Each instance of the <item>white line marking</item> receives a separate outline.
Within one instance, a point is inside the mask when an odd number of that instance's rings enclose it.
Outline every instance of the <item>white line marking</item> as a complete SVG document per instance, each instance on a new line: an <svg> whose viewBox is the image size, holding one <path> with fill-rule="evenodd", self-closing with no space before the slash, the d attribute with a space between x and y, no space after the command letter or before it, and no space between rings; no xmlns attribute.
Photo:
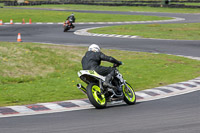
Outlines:
<svg viewBox="0 0 200 133"><path fill-rule="evenodd" d="M189 87L185 85L177 83L178 84L173 84L169 86L180 87L187 89L192 87Z"/></svg>
<svg viewBox="0 0 200 133"><path fill-rule="evenodd" d="M181 95L193 92L198 91L200 90L200 87L198 87L191 89L187 89L183 91L180 91L176 93L170 93L167 95L160 95L152 97L139 100L138 101L138 102L149 101L160 99L166 98L174 96Z"/></svg>
<svg viewBox="0 0 200 133"><path fill-rule="evenodd" d="M65 108L55 103L38 103L38 105L42 105L52 110L64 109Z"/></svg>
<svg viewBox="0 0 200 133"><path fill-rule="evenodd" d="M195 79L193 80L188 80L191 82L200 82L200 79Z"/></svg>
<svg viewBox="0 0 200 133"><path fill-rule="evenodd" d="M92 106L92 105L86 102L79 100L71 100L68 102L71 102L79 106Z"/></svg>
<svg viewBox="0 0 200 133"><path fill-rule="evenodd" d="M164 86L163 87L159 87L157 88L161 88L169 90L173 92L181 91L178 89L176 89L172 87ZM174 86L173 85L170 85L170 86ZM176 86L178 85L174 85L175 86Z"/></svg>
<svg viewBox="0 0 200 133"><path fill-rule="evenodd" d="M114 37L122 37L122 35L117 35Z"/></svg>
<svg viewBox="0 0 200 133"><path fill-rule="evenodd" d="M149 95L141 92L135 92L135 94L141 97L146 98L151 97L153 97Z"/></svg>
<svg viewBox="0 0 200 133"><path fill-rule="evenodd" d="M36 112L24 106L8 106L8 108L10 108L20 113L27 113Z"/></svg>
<svg viewBox="0 0 200 133"><path fill-rule="evenodd" d="M164 94L165 95L169 93L167 93L159 90L153 89L148 89L146 90L142 90L145 92L153 92L159 94Z"/></svg>
<svg viewBox="0 0 200 133"><path fill-rule="evenodd" d="M200 85L194 82L190 82L192 81L188 82L180 82L180 83L192 85L196 86Z"/></svg>

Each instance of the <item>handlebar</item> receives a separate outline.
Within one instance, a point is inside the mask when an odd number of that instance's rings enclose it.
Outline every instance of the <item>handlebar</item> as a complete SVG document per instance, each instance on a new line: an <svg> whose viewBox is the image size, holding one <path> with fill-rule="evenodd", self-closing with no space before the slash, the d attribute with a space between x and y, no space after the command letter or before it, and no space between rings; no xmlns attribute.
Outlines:
<svg viewBox="0 0 200 133"><path fill-rule="evenodd" d="M125 63L117 64L114 63L113 66L113 68L119 67L119 66L124 64Z"/></svg>

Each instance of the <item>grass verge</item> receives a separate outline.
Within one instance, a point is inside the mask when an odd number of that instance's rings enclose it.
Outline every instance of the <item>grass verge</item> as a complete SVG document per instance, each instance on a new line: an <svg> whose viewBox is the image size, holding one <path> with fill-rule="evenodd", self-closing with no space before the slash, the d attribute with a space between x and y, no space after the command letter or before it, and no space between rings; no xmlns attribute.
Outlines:
<svg viewBox="0 0 200 133"><path fill-rule="evenodd" d="M16 9L0 8L1 15L0 18L1 20L2 18L3 22L10 22L10 19L13 19L14 22L22 22L22 19L25 19L26 23L31 17L32 21L33 22L61 22L65 21L67 17L72 13L70 12L57 11L39 10L34 10L20 9ZM111 14L113 15L107 14L89 13L83 13L75 12L76 22L109 22L128 21L142 21L157 20L161 20L172 19L168 17L147 16L141 15L127 15Z"/></svg>
<svg viewBox="0 0 200 133"><path fill-rule="evenodd" d="M74 99L85 98L87 97L76 88L76 83L81 82L76 73L82 68L80 62L82 57L87 49L86 47L80 47L56 45L48 45L33 43L23 43L1 42L0 43L0 106L15 105L29 104L41 102L46 102L67 100ZM200 62L186 58L161 54L155 54L140 52L123 51L104 49L102 51L106 54L114 57L124 62L125 65L121 66L119 69L129 83L134 86L136 91L143 90L149 88L160 86L187 80L200 76ZM103 63L103 65L110 66L110 63Z"/></svg>
<svg viewBox="0 0 200 133"><path fill-rule="evenodd" d="M200 40L199 35L200 37L200 23L189 23L185 24L150 24L132 25L114 26L101 28L90 30L88 31L94 33L107 34L111 34L130 35L136 35L144 38L148 38L167 39L188 40Z"/></svg>
<svg viewBox="0 0 200 133"><path fill-rule="evenodd" d="M177 13L200 13L200 10L197 8L192 9L186 8L176 8L158 7L149 7L137 6L139 7L133 6L110 6L86 5L70 4L66 4L68 5L49 5L31 6L24 6L22 7L33 8L45 8L60 9L77 10L92 10L109 11L133 11L150 12L160 12Z"/></svg>

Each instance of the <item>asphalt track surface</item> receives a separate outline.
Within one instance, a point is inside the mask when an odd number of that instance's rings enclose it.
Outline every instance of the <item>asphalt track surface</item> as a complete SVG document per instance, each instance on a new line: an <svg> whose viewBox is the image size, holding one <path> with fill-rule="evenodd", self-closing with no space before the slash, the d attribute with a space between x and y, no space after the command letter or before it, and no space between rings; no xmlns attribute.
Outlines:
<svg viewBox="0 0 200 133"><path fill-rule="evenodd" d="M193 93L149 102L145 102L139 103L133 106L124 105L120 106L116 106L101 110L93 109L77 111L57 113L53 114L36 115L32 116L27 116L4 118L0 118L0 128L1 133L199 133L200 129L200 119L199 115L200 107L199 99L200 91L198 91Z"/></svg>
<svg viewBox="0 0 200 133"><path fill-rule="evenodd" d="M111 107L102 110L92 109L77 111L57 113L39 115L3 118L0 119L0 132L5 133L81 133L148 133L199 133L200 129L199 124L200 126L200 91L196 91L196 92L153 101L137 103L136 105L132 106L123 105ZM173 54L200 57L200 41L165 40L143 39L128 39L96 37L80 36L74 35L72 31L65 33L62 32L62 25L8 25L0 27L0 41L12 41L16 42L17 33L21 33L23 41L28 42L40 42L73 45L85 45L87 46L92 43L96 43L101 45L101 47L106 48L129 50ZM115 12L104 12L107 13L140 14L148 15L169 16L185 18L185 21L175 22L178 23L185 23L200 22L199 14L192 15L188 14L151 13ZM76 30L80 29L101 26L99 25L76 25Z"/></svg>

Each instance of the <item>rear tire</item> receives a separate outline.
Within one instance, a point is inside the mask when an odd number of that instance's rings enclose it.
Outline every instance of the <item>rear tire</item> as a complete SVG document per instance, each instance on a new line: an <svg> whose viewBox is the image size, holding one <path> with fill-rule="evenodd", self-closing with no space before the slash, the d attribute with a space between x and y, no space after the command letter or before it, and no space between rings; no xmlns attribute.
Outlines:
<svg viewBox="0 0 200 133"><path fill-rule="evenodd" d="M102 109L106 107L107 103L106 99L104 94L101 94L101 90L99 86L95 83L89 83L89 85L87 87L87 95L89 99L89 100L94 107L98 109Z"/></svg>
<svg viewBox="0 0 200 133"><path fill-rule="evenodd" d="M127 84L125 85L123 87L124 100L128 105L132 105L136 103L136 96L134 90L131 86L131 85L126 82L125 84ZM127 87L125 86L127 85Z"/></svg>

